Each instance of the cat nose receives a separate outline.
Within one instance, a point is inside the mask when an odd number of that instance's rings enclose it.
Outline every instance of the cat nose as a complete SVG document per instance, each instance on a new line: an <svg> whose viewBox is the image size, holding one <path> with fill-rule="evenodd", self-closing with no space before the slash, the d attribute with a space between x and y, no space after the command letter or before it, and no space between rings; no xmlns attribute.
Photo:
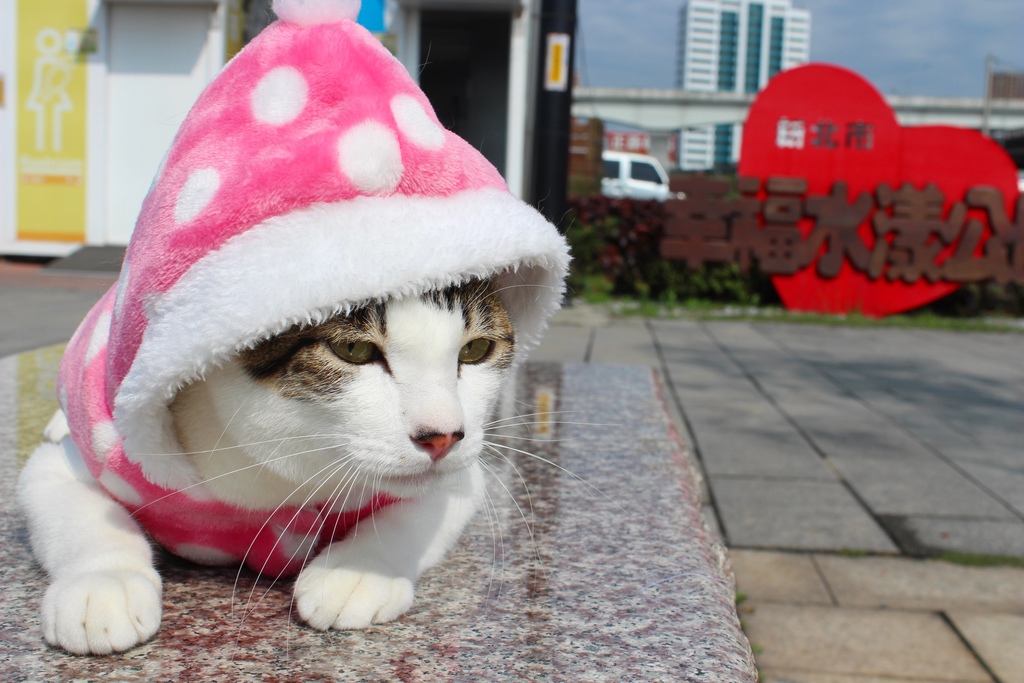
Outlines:
<svg viewBox="0 0 1024 683"><path fill-rule="evenodd" d="M437 462L447 455L453 445L464 438L464 432L460 431L449 433L425 432L418 433L410 437L417 445L427 451L433 461Z"/></svg>

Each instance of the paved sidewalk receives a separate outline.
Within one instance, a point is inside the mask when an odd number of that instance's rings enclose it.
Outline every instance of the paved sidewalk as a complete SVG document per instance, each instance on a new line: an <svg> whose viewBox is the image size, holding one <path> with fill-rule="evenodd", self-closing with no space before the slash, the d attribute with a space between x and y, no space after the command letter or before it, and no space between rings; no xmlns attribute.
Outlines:
<svg viewBox="0 0 1024 683"><path fill-rule="evenodd" d="M1019 433L1024 417L1024 336L721 322L610 320L585 307L562 313L534 359L603 363L645 363L661 370L678 404L681 422L708 482L708 512L730 547L742 602L739 608L765 681L779 683L1024 682L1024 568L968 567L923 557L946 553L1024 556L1024 451Z"/></svg>
<svg viewBox="0 0 1024 683"><path fill-rule="evenodd" d="M0 357L57 343L66 342L92 306L116 279L116 274L97 272L82 272L47 269L34 264L14 263L0 260Z"/></svg>
<svg viewBox="0 0 1024 683"><path fill-rule="evenodd" d="M561 313L532 360L649 365L660 371L678 409L679 426L703 470L707 484L707 516L730 547L740 592L747 596L739 608L766 682L784 683L862 683L933 682L1024 683L1024 568L968 567L923 557L954 551L975 555L1024 556L1024 455L1020 426L1024 424L1024 335L839 328L794 325L628 319L613 321L594 309L573 308ZM66 339L112 279L109 275L63 275L0 261L0 356Z"/></svg>

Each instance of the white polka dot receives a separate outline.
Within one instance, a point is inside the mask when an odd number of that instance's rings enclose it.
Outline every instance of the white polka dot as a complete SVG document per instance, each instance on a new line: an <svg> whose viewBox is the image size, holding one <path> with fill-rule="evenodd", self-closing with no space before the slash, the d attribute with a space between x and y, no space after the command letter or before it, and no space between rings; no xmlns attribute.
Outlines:
<svg viewBox="0 0 1024 683"><path fill-rule="evenodd" d="M205 565L220 566L236 564L240 563L240 559L231 554L216 548L194 544L180 544L173 549L174 554L196 563Z"/></svg>
<svg viewBox="0 0 1024 683"><path fill-rule="evenodd" d="M121 438L112 421L103 421L96 424L93 428L91 442L94 454L98 459L105 460Z"/></svg>
<svg viewBox="0 0 1024 683"><path fill-rule="evenodd" d="M187 223L195 218L203 211L213 198L220 186L220 177L216 170L209 167L193 171L179 193L175 206L174 217L179 224Z"/></svg>
<svg viewBox="0 0 1024 683"><path fill-rule="evenodd" d="M111 313L103 313L98 318L92 332L86 353L85 362L89 364L106 345L108 339L111 320Z"/></svg>
<svg viewBox="0 0 1024 683"><path fill-rule="evenodd" d="M393 132L379 122L367 121L352 128L343 135L338 146L340 168L352 181L358 189L368 194L388 194L393 192L401 181L404 170L399 143Z"/></svg>
<svg viewBox="0 0 1024 683"><path fill-rule="evenodd" d="M123 262L117 285L115 301L115 313L120 319L123 309L125 296L130 278L130 265L127 260Z"/></svg>
<svg viewBox="0 0 1024 683"><path fill-rule="evenodd" d="M401 94L394 97L391 101L391 109L401 133L417 146L431 150L440 149L444 144L445 138L444 129L436 123L420 103L413 96L406 94Z"/></svg>
<svg viewBox="0 0 1024 683"><path fill-rule="evenodd" d="M102 487L118 500L126 504L134 506L142 505L143 501L142 496L129 484L116 474L108 470L104 470L101 474L98 480Z"/></svg>
<svg viewBox="0 0 1024 683"><path fill-rule="evenodd" d="M264 123L274 125L282 125L295 120L305 107L308 97L308 86L302 74L294 67L285 66L273 69L260 80L252 94L252 107L255 118Z"/></svg>

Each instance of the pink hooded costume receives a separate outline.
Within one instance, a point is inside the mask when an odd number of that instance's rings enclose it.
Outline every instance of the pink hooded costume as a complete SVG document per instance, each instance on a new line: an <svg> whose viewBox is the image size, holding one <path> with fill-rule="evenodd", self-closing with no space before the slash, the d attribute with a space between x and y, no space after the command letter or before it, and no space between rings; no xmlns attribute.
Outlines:
<svg viewBox="0 0 1024 683"><path fill-rule="evenodd" d="M234 354L298 323L315 323L368 300L413 295L476 277L498 277L523 350L536 344L547 320L560 304L569 256L564 239L538 212L511 196L497 170L466 142L441 127L429 103L398 61L367 31L355 23L359 0L276 0L274 8L279 18L229 63L202 94L181 127L143 205L118 282L90 312L70 342L59 375L58 392L75 447L65 447L73 466L127 508L153 539L173 553L204 564L245 564L267 575L297 573L304 559L296 548L327 545L391 499L381 495L365 508L328 518L319 508L251 510L212 500L173 434L169 407L178 390Z"/></svg>

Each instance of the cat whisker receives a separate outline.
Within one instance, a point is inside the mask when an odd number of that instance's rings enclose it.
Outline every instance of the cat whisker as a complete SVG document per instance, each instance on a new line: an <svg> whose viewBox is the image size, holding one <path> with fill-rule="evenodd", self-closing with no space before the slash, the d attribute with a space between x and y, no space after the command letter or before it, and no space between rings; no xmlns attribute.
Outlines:
<svg viewBox="0 0 1024 683"><path fill-rule="evenodd" d="M483 442L493 448L504 449L527 456L527 457L551 466L562 472L599 495L610 503L614 505L622 512L627 512L623 506L585 479L553 461L537 454L505 444L489 441Z"/></svg>
<svg viewBox="0 0 1024 683"><path fill-rule="evenodd" d="M327 501L323 508L325 512L318 528L313 532L307 532L306 537L323 538L323 533L331 512L335 507L340 491L347 491L345 503L351 493L350 484L360 475L360 468L357 462L355 467L342 479L336 484L334 489L327 497ZM336 462L308 478L302 485L307 484L318 475L326 471L320 482L291 519L289 525L294 521L298 513L330 479L350 465L351 457ZM250 592L238 626L240 633L246 618L258 608L281 579L275 576L261 597L253 604L257 584L255 582ZM302 559L301 565L305 566L312 554L320 549L319 544L315 542L309 544ZM302 547L301 542L290 557L289 561L295 560ZM289 614L294 610L295 597L293 592L289 606ZM332 532L332 537L337 534L337 525L340 521L340 517L335 520L335 528ZM261 577L267 563L257 573L257 580ZM276 511L268 517L264 525L269 524ZM236 576L236 591L242 568ZM277 548L281 541L279 537L273 548ZM232 606L235 592L232 592Z"/></svg>
<svg viewBox="0 0 1024 683"><path fill-rule="evenodd" d="M525 525L528 532L531 544L534 550L535 559L539 559L539 554L533 530L533 526L512 492L499 477L494 478L499 484L503 488L518 511ZM527 493L531 515L534 515L532 500L530 496L529 490L525 482L520 475L521 480ZM518 469L513 466L513 469L519 474Z"/></svg>
<svg viewBox="0 0 1024 683"><path fill-rule="evenodd" d="M540 411L531 413L518 413L515 415L490 421L483 424L484 429L502 423L518 424L518 421L528 417L540 417L552 415L559 415L577 413L581 411Z"/></svg>
<svg viewBox="0 0 1024 683"><path fill-rule="evenodd" d="M496 506L486 486L483 489L483 496L484 507L487 517L492 543L492 557L491 572L485 594L489 597L495 580L496 566L500 548L500 563L503 576L505 564L505 543ZM497 478L499 475L488 463L481 461L481 467L487 471L492 477ZM496 597L500 596L501 588L500 582ZM497 531L497 543L494 541Z"/></svg>
<svg viewBox="0 0 1024 683"><path fill-rule="evenodd" d="M353 438L341 433L328 432L321 434L297 435L279 437L257 441L243 442L234 445L190 451L183 451L163 453L151 452L142 453L141 456L150 457L176 457L211 454L229 451L240 448L244 449L249 447L260 446L282 442L311 439L330 438Z"/></svg>
<svg viewBox="0 0 1024 683"><path fill-rule="evenodd" d="M540 437L518 436L498 433L493 435L503 440L508 440L523 441L541 443L570 443L578 440L583 437L569 437L556 439L552 438Z"/></svg>
<svg viewBox="0 0 1024 683"><path fill-rule="evenodd" d="M267 464L303 455L331 450L337 448L337 444L327 445L327 446L299 451L281 456L272 458L241 467L213 476L183 487L175 491L155 499L137 508L140 510L160 502L177 493L191 490L219 479L243 472L250 469L259 468L264 468ZM197 454L205 454L206 450Z"/></svg>

